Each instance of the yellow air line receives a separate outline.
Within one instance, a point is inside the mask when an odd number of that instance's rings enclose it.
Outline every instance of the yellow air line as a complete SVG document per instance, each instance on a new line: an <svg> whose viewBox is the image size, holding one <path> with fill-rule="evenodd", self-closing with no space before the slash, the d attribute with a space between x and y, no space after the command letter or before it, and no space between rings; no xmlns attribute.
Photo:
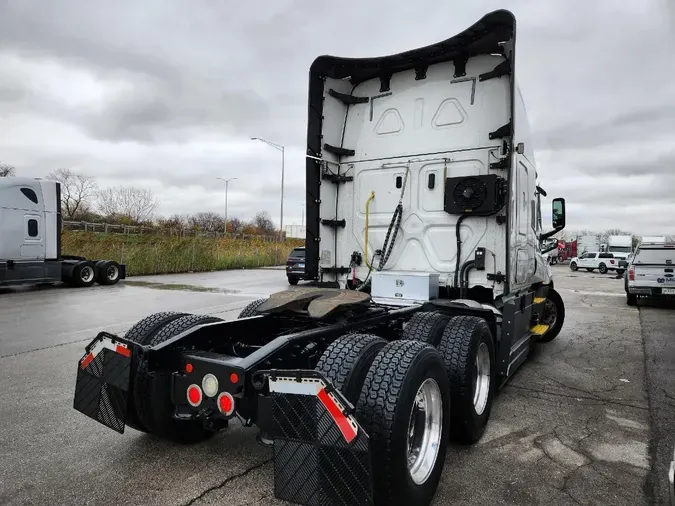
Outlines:
<svg viewBox="0 0 675 506"><path fill-rule="evenodd" d="M365 204L365 246L364 250L365 258L365 262L370 271L372 267L370 263L368 251L368 243L369 237L368 239L369 221L369 208L370 202L375 198L375 192L371 190L371 193Z"/></svg>

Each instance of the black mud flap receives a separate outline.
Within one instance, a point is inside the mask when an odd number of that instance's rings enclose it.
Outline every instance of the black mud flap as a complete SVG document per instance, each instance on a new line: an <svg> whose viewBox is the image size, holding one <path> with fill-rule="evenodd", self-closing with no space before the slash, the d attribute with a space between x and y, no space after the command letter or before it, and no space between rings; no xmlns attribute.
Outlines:
<svg viewBox="0 0 675 506"><path fill-rule="evenodd" d="M269 389L272 402L274 457L274 486L276 498L298 504L309 506L324 506L333 505L356 506L373 504L372 483L372 470L368 436L351 413L354 408L323 376L312 370L302 371L271 371L269 375Z"/></svg>
<svg viewBox="0 0 675 506"><path fill-rule="evenodd" d="M86 347L84 356L79 360L73 407L78 411L112 429L120 433L124 433L126 410L132 359L132 344L111 334L102 332Z"/></svg>

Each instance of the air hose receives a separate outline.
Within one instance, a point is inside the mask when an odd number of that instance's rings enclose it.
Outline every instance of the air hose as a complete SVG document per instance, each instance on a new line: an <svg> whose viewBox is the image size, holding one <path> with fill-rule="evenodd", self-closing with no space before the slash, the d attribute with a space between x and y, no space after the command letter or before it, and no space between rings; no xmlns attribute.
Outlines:
<svg viewBox="0 0 675 506"><path fill-rule="evenodd" d="M401 193L398 203L386 234L379 263L378 270L383 270L393 250L395 242L401 222L403 211L403 200L409 172L409 167L406 167L406 171L403 179ZM390 236L391 238L391 242L389 242Z"/></svg>

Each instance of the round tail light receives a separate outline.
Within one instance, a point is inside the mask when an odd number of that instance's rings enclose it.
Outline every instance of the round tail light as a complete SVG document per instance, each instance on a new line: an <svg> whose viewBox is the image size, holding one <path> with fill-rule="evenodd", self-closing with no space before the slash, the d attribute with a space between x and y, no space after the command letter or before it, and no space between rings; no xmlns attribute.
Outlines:
<svg viewBox="0 0 675 506"><path fill-rule="evenodd" d="M232 415L235 409L235 402L233 396L227 392L222 392L218 397L217 402L219 411L224 415L228 416Z"/></svg>
<svg viewBox="0 0 675 506"><path fill-rule="evenodd" d="M187 392L187 400L191 406L196 407L200 405L202 401L202 389L197 385L193 384L188 387Z"/></svg>
<svg viewBox="0 0 675 506"><path fill-rule="evenodd" d="M219 383L215 375L209 373L205 375L202 381L202 389L205 395L209 397L214 397L217 395Z"/></svg>

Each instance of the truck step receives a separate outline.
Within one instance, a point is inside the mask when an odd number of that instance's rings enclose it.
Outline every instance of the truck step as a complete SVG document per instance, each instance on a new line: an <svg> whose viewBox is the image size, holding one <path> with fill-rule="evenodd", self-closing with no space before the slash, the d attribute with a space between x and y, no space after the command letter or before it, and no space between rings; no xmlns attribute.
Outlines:
<svg viewBox="0 0 675 506"><path fill-rule="evenodd" d="M540 336L544 334L549 328L549 325L542 324L538 324L538 325L533 326L530 330L532 334Z"/></svg>

